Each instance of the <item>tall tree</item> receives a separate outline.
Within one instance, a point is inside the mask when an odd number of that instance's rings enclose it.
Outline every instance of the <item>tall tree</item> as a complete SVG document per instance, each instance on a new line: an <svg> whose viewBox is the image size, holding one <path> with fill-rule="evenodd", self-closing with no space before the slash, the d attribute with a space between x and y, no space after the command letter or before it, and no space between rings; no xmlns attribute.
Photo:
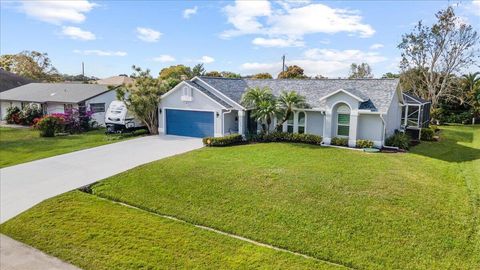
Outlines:
<svg viewBox="0 0 480 270"><path fill-rule="evenodd" d="M117 98L125 102L128 110L132 112L140 120L146 125L151 135L152 134L158 134L158 108L160 101L160 96L164 93L169 90L168 84L157 78L152 77L149 70L143 70L139 67L133 66L135 77L136 78L133 84L125 85L117 88Z"/></svg>
<svg viewBox="0 0 480 270"><path fill-rule="evenodd" d="M466 74L462 76L462 83L464 94L462 100L471 107L472 117L472 123L475 124L475 119L480 117L480 72Z"/></svg>
<svg viewBox="0 0 480 270"><path fill-rule="evenodd" d="M382 78L387 79L391 79L400 78L400 74L396 74L391 72L388 72L384 74L383 73Z"/></svg>
<svg viewBox="0 0 480 270"><path fill-rule="evenodd" d="M296 65L291 65L293 66L288 66L286 70L279 73L277 77L279 79L304 79L309 78L305 75L304 74L304 69Z"/></svg>
<svg viewBox="0 0 480 270"><path fill-rule="evenodd" d="M254 75L250 78L255 79L271 79L273 78L271 74L267 73L259 73Z"/></svg>
<svg viewBox="0 0 480 270"><path fill-rule="evenodd" d="M439 100L446 95L453 89L450 86L452 77L451 75L459 72L464 68L475 63L477 56L475 46L478 42L479 38L476 31L471 26L463 22L456 16L453 8L449 7L444 10L439 11L436 15L437 21L430 27L424 25L420 20L412 32L402 36L402 40L398 47L402 52L402 59L400 65L403 70L416 69L420 72L422 80L426 87L426 96L432 103L432 110L437 109L439 104Z"/></svg>
<svg viewBox="0 0 480 270"><path fill-rule="evenodd" d="M205 76L210 77L222 77L222 74L220 72L216 71L210 71L206 73L205 72Z"/></svg>
<svg viewBox="0 0 480 270"><path fill-rule="evenodd" d="M221 74L222 77L225 78L241 78L241 75L233 72L226 71L222 71Z"/></svg>
<svg viewBox="0 0 480 270"><path fill-rule="evenodd" d="M201 76L205 75L206 70L205 69L203 63L200 63L196 65L192 68L192 72L193 76Z"/></svg>
<svg viewBox="0 0 480 270"><path fill-rule="evenodd" d="M358 79L373 78L373 76L371 68L368 63L362 63L360 64L352 63L350 69L349 79Z"/></svg>
<svg viewBox="0 0 480 270"><path fill-rule="evenodd" d="M0 55L0 67L5 70L12 72L24 77L34 80L51 82L60 80L60 77L56 68L52 64L50 59L47 53L43 53L36 51L22 51L21 53L15 54Z"/></svg>
<svg viewBox="0 0 480 270"><path fill-rule="evenodd" d="M175 65L168 67L161 70L159 74L159 78L171 89L174 87L183 80L187 80L192 78L193 74L191 68L187 66L183 65Z"/></svg>

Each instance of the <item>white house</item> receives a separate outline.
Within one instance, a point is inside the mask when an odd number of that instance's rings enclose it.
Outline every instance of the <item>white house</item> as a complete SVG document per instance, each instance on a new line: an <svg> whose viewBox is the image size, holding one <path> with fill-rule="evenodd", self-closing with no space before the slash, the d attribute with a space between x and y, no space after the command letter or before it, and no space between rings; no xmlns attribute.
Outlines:
<svg viewBox="0 0 480 270"><path fill-rule="evenodd" d="M402 128L401 120L403 97L398 85L399 79L331 79L319 80L273 79L262 80L246 79L232 79L209 77L196 77L189 81L184 81L162 96L159 106L159 133L197 137L213 136L217 137L235 133L243 134L256 133L259 128L255 120L251 119L249 110L241 104L242 95L251 87L267 87L271 89L274 95L278 96L281 92L294 90L305 97L308 104L308 109L296 109L291 119L283 124L283 131L287 132L316 134L323 136L324 144L330 144L332 137L341 137L348 138L349 146L355 146L357 139L367 139L373 141L376 147L384 146L385 138Z"/></svg>
<svg viewBox="0 0 480 270"><path fill-rule="evenodd" d="M73 108L85 108L93 112L92 118L100 125L104 125L105 110L112 101L116 99L116 94L114 89L110 90L108 86L104 85L75 83L31 83L8 90L0 93L0 116L2 120L4 119L8 108L14 106L22 108L27 104L33 103L40 104L45 114L60 113L64 113L66 109Z"/></svg>

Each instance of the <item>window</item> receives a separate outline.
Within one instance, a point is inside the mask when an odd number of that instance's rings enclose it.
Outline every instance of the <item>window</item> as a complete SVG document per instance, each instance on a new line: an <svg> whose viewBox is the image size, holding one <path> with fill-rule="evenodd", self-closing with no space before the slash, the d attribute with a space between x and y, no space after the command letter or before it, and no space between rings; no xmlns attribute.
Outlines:
<svg viewBox="0 0 480 270"><path fill-rule="evenodd" d="M350 111L348 107L344 105L341 105L337 110L337 135L340 136L348 137L349 135L350 114Z"/></svg>
<svg viewBox="0 0 480 270"><path fill-rule="evenodd" d="M192 88L185 86L182 89L182 93L181 100L184 101L192 101Z"/></svg>
<svg viewBox="0 0 480 270"><path fill-rule="evenodd" d="M303 112L299 112L298 115L298 133L301 134L305 133L305 113Z"/></svg>
<svg viewBox="0 0 480 270"><path fill-rule="evenodd" d="M293 133L294 127L294 113L291 113L287 121L287 132L289 133Z"/></svg>
<svg viewBox="0 0 480 270"><path fill-rule="evenodd" d="M105 103L90 103L90 111L93 113L105 112Z"/></svg>

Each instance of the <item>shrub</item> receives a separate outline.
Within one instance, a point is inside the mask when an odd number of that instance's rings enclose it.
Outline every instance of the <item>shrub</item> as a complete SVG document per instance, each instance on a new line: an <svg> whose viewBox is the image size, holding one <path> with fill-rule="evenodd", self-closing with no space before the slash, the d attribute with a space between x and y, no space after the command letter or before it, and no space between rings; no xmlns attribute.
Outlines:
<svg viewBox="0 0 480 270"><path fill-rule="evenodd" d="M434 131L432 128L422 128L421 131L421 140L424 141L433 141L434 139L435 132Z"/></svg>
<svg viewBox="0 0 480 270"><path fill-rule="evenodd" d="M59 132L63 129L64 123L64 119L61 117L54 115L47 115L39 120L36 125L35 127L40 130L40 136L45 137L54 137L55 133Z"/></svg>
<svg viewBox="0 0 480 270"><path fill-rule="evenodd" d="M348 138L333 137L331 140L331 144L333 145L342 146L348 146Z"/></svg>
<svg viewBox="0 0 480 270"><path fill-rule="evenodd" d="M225 146L238 144L243 142L243 138L242 135L238 134L231 134L233 135L229 135L222 137L209 137L203 138L203 144L206 146Z"/></svg>
<svg viewBox="0 0 480 270"><path fill-rule="evenodd" d="M317 135L309 134L290 133L284 132L272 132L272 133L261 135L260 141L265 142L291 142L300 143L313 144L317 145L322 143L322 137Z"/></svg>
<svg viewBox="0 0 480 270"><path fill-rule="evenodd" d="M64 119L65 126L65 132L72 133L79 133L87 131L93 128L92 116L92 112L74 108L72 109L68 109L63 113L51 114Z"/></svg>
<svg viewBox="0 0 480 270"><path fill-rule="evenodd" d="M397 147L401 149L408 150L408 149L410 145L410 138L407 134L399 132L396 132L395 134L387 138L385 142L387 146L392 146Z"/></svg>
<svg viewBox="0 0 480 270"><path fill-rule="evenodd" d="M431 124L430 127L434 132L438 132L440 130L437 125L435 125Z"/></svg>
<svg viewBox="0 0 480 270"><path fill-rule="evenodd" d="M34 120L37 118L41 118L43 114L41 107L37 104L32 103L24 107L20 113L20 120L21 124L26 125L30 125L34 124Z"/></svg>
<svg viewBox="0 0 480 270"><path fill-rule="evenodd" d="M360 139L356 141L356 147L359 148L372 148L374 145L373 141L369 140L364 140Z"/></svg>
<svg viewBox="0 0 480 270"><path fill-rule="evenodd" d="M20 124L20 115L21 111L18 107L14 106L12 107L7 108L7 113L5 118L8 124Z"/></svg>

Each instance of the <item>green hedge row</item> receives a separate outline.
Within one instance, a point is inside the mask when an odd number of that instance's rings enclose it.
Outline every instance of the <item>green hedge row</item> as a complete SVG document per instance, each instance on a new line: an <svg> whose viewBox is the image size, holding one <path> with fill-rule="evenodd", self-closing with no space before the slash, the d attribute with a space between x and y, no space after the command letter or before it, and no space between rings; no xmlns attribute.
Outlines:
<svg viewBox="0 0 480 270"><path fill-rule="evenodd" d="M203 139L204 146L225 146L238 144L246 142L287 142L302 143L318 145L322 143L322 137L317 135L309 134L288 133L284 132L274 132L267 134L252 134L246 135L245 141L242 136L238 134L235 134L222 137L208 137Z"/></svg>
<svg viewBox="0 0 480 270"><path fill-rule="evenodd" d="M203 144L206 146L226 146L238 144L243 143L243 139L242 135L236 134L231 134L233 135L229 135L222 137L209 137L203 138Z"/></svg>

